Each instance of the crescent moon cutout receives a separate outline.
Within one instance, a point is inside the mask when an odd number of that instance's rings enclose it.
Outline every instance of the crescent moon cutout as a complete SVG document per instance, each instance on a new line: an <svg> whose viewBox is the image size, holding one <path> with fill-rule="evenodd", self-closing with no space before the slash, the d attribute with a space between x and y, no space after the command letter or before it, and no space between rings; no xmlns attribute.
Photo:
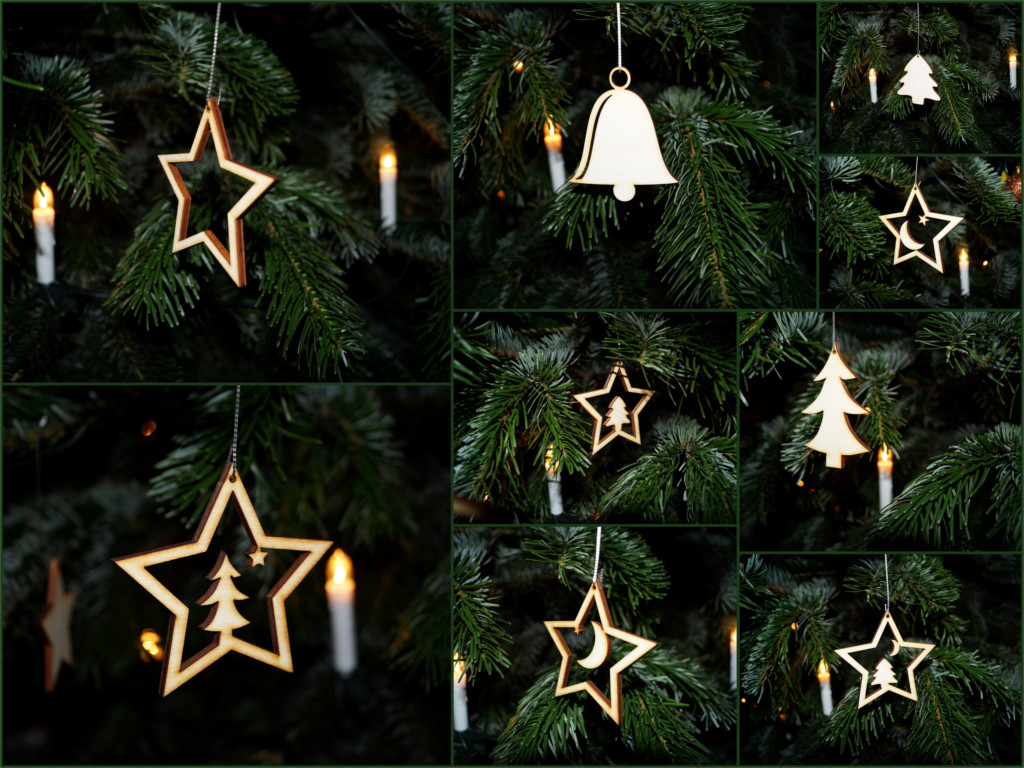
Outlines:
<svg viewBox="0 0 1024 768"><path fill-rule="evenodd" d="M907 229L909 221L905 221L901 226L899 231L900 235L900 239L904 246L913 250L917 250L924 247L925 243L918 242L911 237L908 232Z"/></svg>
<svg viewBox="0 0 1024 768"><path fill-rule="evenodd" d="M890 651L885 655L890 656L894 656L899 653L900 648L899 643L892 639L892 646Z"/></svg>
<svg viewBox="0 0 1024 768"><path fill-rule="evenodd" d="M580 666L590 669L595 669L601 666L607 659L610 653L610 645L606 634L602 626L597 622L591 621L594 632L594 645L593 649L587 658L576 661Z"/></svg>

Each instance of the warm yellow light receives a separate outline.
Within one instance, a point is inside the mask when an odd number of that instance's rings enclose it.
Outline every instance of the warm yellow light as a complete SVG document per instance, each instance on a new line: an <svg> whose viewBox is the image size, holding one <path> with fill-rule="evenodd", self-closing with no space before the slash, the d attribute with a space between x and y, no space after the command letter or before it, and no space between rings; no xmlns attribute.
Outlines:
<svg viewBox="0 0 1024 768"><path fill-rule="evenodd" d="M552 477L558 474L559 470L559 462L554 461L553 456L553 443L550 443L546 450L544 463L545 469L549 477Z"/></svg>
<svg viewBox="0 0 1024 768"><path fill-rule="evenodd" d="M53 199L53 193L50 187L44 182L42 182L40 188L35 191L34 198L34 207L44 209L52 207Z"/></svg>
<svg viewBox="0 0 1024 768"><path fill-rule="evenodd" d="M1017 60L1017 55L1014 51L1009 54L1009 64L1012 66L1016 66Z"/></svg>
<svg viewBox="0 0 1024 768"><path fill-rule="evenodd" d="M795 621L791 623L790 627L792 631L797 631L799 627L799 623Z"/></svg>
<svg viewBox="0 0 1024 768"><path fill-rule="evenodd" d="M873 83L877 82L876 81L876 71L874 68L870 68L869 71L869 81Z"/></svg>
<svg viewBox="0 0 1024 768"><path fill-rule="evenodd" d="M463 680L466 667L465 659L456 652L453 656L453 678L455 682L459 682Z"/></svg>
<svg viewBox="0 0 1024 768"><path fill-rule="evenodd" d="M152 629L144 629L140 636L140 643L144 652L157 661L162 660L163 656L163 650L161 645L162 637ZM143 656L144 660L147 657Z"/></svg>
<svg viewBox="0 0 1024 768"><path fill-rule="evenodd" d="M969 255L967 250L965 247L961 247L959 254L959 263L963 264L969 262Z"/></svg>
<svg viewBox="0 0 1024 768"><path fill-rule="evenodd" d="M501 189L499 189L496 194L499 200L505 200L507 195L506 194L505 190Z"/></svg>
<svg viewBox="0 0 1024 768"><path fill-rule="evenodd" d="M982 263L983 268L987 268L989 264L989 262L988 260L984 260Z"/></svg>
<svg viewBox="0 0 1024 768"><path fill-rule="evenodd" d="M893 465L892 452L888 449L886 444L884 442L882 447L879 451L877 464L878 468L887 468L891 470Z"/></svg>
<svg viewBox="0 0 1024 768"><path fill-rule="evenodd" d="M381 154L380 161L380 169L391 169L396 167L397 163L397 159L394 151L390 149Z"/></svg>
<svg viewBox="0 0 1024 768"><path fill-rule="evenodd" d="M524 69L524 62L520 60L515 60L513 63L513 70L518 73L521 73Z"/></svg>
<svg viewBox="0 0 1024 768"><path fill-rule="evenodd" d="M561 151L562 147L562 139L560 127L550 119L546 121L544 141L548 150L556 150Z"/></svg>
<svg viewBox="0 0 1024 768"><path fill-rule="evenodd" d="M820 683L830 681L830 674L828 666L823 658L818 665L817 676Z"/></svg>
<svg viewBox="0 0 1024 768"><path fill-rule="evenodd" d="M805 484L803 480L802 479L797 481L797 486L800 487L804 487Z"/></svg>
<svg viewBox="0 0 1024 768"><path fill-rule="evenodd" d="M835 108L835 103L834 101L830 101L830 109L833 111L835 111L836 107Z"/></svg>
<svg viewBox="0 0 1024 768"><path fill-rule="evenodd" d="M335 548L328 561L326 570L328 582L336 584L344 584L352 580L352 561L344 551L339 548Z"/></svg>
<svg viewBox="0 0 1024 768"><path fill-rule="evenodd" d="M730 635L730 643L735 643L737 638L737 629L733 628Z"/></svg>
<svg viewBox="0 0 1024 768"><path fill-rule="evenodd" d="M155 421L151 420L146 420L141 426L140 431L143 436L147 437L152 435L156 430L156 425Z"/></svg>

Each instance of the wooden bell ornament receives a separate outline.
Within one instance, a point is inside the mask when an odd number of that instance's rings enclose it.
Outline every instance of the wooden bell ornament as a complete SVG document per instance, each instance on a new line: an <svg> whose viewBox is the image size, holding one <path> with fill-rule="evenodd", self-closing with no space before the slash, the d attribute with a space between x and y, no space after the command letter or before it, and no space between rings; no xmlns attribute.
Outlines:
<svg viewBox="0 0 1024 768"><path fill-rule="evenodd" d="M650 112L642 99L628 88L631 79L628 70L623 67L615 67L608 78L613 88L602 94L593 106L588 125L582 157L578 168L569 180L576 183L612 185L615 198L625 202L634 198L636 185L676 184L677 180L669 171L664 162ZM624 85L615 85L614 74L621 71L627 79Z"/></svg>

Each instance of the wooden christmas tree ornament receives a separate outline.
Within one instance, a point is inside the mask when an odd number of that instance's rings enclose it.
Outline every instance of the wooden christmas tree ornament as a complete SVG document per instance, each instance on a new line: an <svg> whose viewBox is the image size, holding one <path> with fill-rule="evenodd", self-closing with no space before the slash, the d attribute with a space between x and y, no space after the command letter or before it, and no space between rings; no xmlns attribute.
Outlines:
<svg viewBox="0 0 1024 768"><path fill-rule="evenodd" d="M158 158L177 198L177 213L173 237L172 251L177 252L198 244L204 244L239 287L246 285L243 223L242 218L257 200L279 181L277 177L233 160L221 115L217 98L209 98L192 146L188 153L159 155ZM227 213L228 249L210 229L188 236L188 226L191 196L175 164L194 162L201 160L208 138L212 135L220 168L250 181L252 185Z"/></svg>
<svg viewBox="0 0 1024 768"><path fill-rule="evenodd" d="M940 242L964 218L930 211L919 186L915 183L903 210L896 213L881 215L880 219L891 234L896 238L893 265L915 258L919 258L939 272L944 272ZM947 222L945 226L932 238L932 253L931 258L922 251L926 244L915 239L909 234L908 229L911 207L916 200L920 210L919 223L926 226L932 218ZM892 221L897 219L904 219L898 230Z"/></svg>
<svg viewBox="0 0 1024 768"><path fill-rule="evenodd" d="M613 194L618 200L629 201L635 196L635 185L676 184L677 180L669 171L664 162L650 112L641 98L628 89L631 79L628 70L621 66L613 69L609 77L612 88L600 96L593 106L588 124L582 158L570 181L585 184L613 185ZM615 85L614 78L617 72L625 73L624 85Z"/></svg>
<svg viewBox="0 0 1024 768"><path fill-rule="evenodd" d="M49 563L46 606L40 617L40 623L45 639L44 662L44 685L46 692L54 692L62 663L73 664L71 632L71 621L74 605L75 593L65 589L59 558L53 557Z"/></svg>
<svg viewBox="0 0 1024 768"><path fill-rule="evenodd" d="M593 582L575 619L571 621L544 621L545 625L561 656L561 663L556 684L555 697L585 690L602 708L616 724L621 724L622 710L621 674L628 667L659 644L655 641L649 640L614 626L600 578ZM560 630L571 628L577 635L582 633L592 609L596 604L600 622L591 621L594 634L594 647L585 659L575 661L579 666L588 669L596 669L603 665L611 655L609 636L631 644L635 647L610 668L609 696L607 696L590 680L572 684L569 683L574 656Z"/></svg>
<svg viewBox="0 0 1024 768"><path fill-rule="evenodd" d="M654 394L653 390L633 387L621 362L616 362L609 373L603 388L572 395L594 419L591 454L595 454L616 437L622 437L634 443L641 444L638 420L638 415ZM630 412L627 408L625 402L621 397L616 396L609 403L603 413L593 406L590 401L609 394L617 378L621 379L622 385L626 393L643 395ZM601 438L602 425L612 429ZM623 429L629 424L629 430Z"/></svg>
<svg viewBox="0 0 1024 768"><path fill-rule="evenodd" d="M231 651L235 651L256 660L290 672L293 668L285 609L285 601L333 543L329 541L279 537L266 535L237 472L230 460L221 475L192 540L132 555L115 558L115 562L172 613L159 690L165 696ZM222 551L208 577L214 584L197 602L212 609L200 628L216 634L212 641L186 661L182 661L190 609L148 570L152 566L207 552L228 503L233 498L252 547L247 551L248 567L263 566L268 550L287 550L301 553L268 593L267 603L272 649L263 648L234 636L232 631L249 623L241 614L235 602L247 598L232 582L239 574Z"/></svg>
<svg viewBox="0 0 1024 768"><path fill-rule="evenodd" d="M915 701L918 699L914 671L935 646L931 644L910 642L903 639L890 613L886 611L871 642L858 646L836 649L836 653L851 665L861 676L858 704L859 709L887 692L891 692ZM886 656L894 659L902 648L914 648L920 651L906 667L908 689L902 689L896 686L897 679L891 662L883 657L871 670L858 662L853 654L863 651L873 650L878 647L886 627L891 631L892 643ZM869 685L878 687L869 694L868 689Z"/></svg>
<svg viewBox="0 0 1024 768"><path fill-rule="evenodd" d="M896 94L911 97L914 104L922 105L926 99L939 101L940 97L934 88L937 84L931 76L932 69L925 59L918 53L905 65L905 74L901 81L901 87Z"/></svg>
<svg viewBox="0 0 1024 768"><path fill-rule="evenodd" d="M840 354L838 342L834 342L826 364L814 380L824 382L818 395L812 403L801 412L808 414L822 413L822 420L817 433L811 441L806 444L811 449L825 453L827 467L843 468L846 455L853 455L869 451L868 446L863 443L850 424L847 414L866 414L867 410L853 399L843 381L857 379Z"/></svg>

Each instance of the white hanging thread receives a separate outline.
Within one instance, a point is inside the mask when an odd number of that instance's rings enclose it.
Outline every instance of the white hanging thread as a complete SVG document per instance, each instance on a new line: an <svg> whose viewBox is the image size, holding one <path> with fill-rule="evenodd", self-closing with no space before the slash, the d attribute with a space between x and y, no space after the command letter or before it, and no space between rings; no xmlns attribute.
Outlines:
<svg viewBox="0 0 1024 768"><path fill-rule="evenodd" d="M236 385L236 394L234 415L233 434L231 448L229 454L229 460L231 464L231 473L230 480L234 482L236 478L237 448L239 415L240 395L240 385Z"/></svg>
<svg viewBox="0 0 1024 768"><path fill-rule="evenodd" d="M621 23L621 16L620 3L616 2L617 44L617 67L622 70L622 46Z"/></svg>
<svg viewBox="0 0 1024 768"><path fill-rule="evenodd" d="M887 555L886 553L884 556L885 573L886 587L886 591L885 614L888 615L890 611L890 589Z"/></svg>
<svg viewBox="0 0 1024 768"><path fill-rule="evenodd" d="M920 3L917 3L917 54L920 54L920 46L921 26Z"/></svg>
<svg viewBox="0 0 1024 768"><path fill-rule="evenodd" d="M832 314L832 338L833 346L835 346L837 338L836 333L836 314L834 311Z"/></svg>
<svg viewBox="0 0 1024 768"><path fill-rule="evenodd" d="M595 551L594 568L592 582L595 583L598 581L599 571L599 563L602 531L602 527L598 526L597 529L597 535Z"/></svg>
<svg viewBox="0 0 1024 768"><path fill-rule="evenodd" d="M207 103L211 95L214 76L214 68L217 52L219 33L219 26L222 3L218 3L216 10L215 26L212 55L211 60L210 73L206 97ZM220 94L218 94L218 104L220 100Z"/></svg>

